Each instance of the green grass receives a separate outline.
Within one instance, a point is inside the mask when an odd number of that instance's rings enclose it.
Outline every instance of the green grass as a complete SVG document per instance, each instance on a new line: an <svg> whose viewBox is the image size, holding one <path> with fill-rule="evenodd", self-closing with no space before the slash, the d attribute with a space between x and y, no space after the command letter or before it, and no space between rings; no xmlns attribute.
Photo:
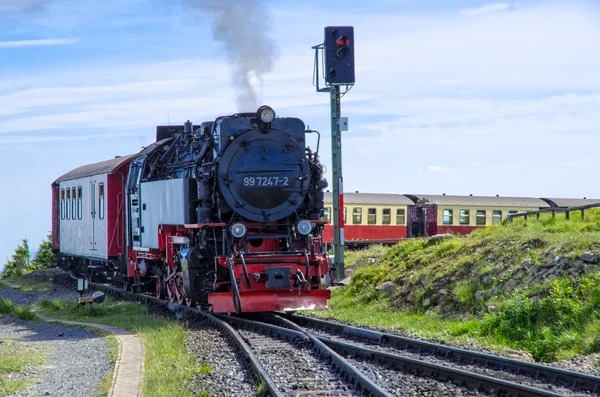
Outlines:
<svg viewBox="0 0 600 397"><path fill-rule="evenodd" d="M119 347L119 342L117 337L112 334L105 331L94 328L94 331L99 333L103 335L107 340L109 347L109 356L108 354L109 363L114 364L118 361ZM110 371L105 377L99 384L97 388L100 396L108 396L111 388L114 376L114 371Z"/></svg>
<svg viewBox="0 0 600 397"><path fill-rule="evenodd" d="M176 321L149 314L145 306L131 302L117 301L107 298L104 303L92 307L80 308L73 303L57 301L43 302L39 305L41 314L60 319L105 324L120 327L137 335L142 341L144 345L144 364L145 362L142 396L155 397L176 395L180 397L186 397L191 396L190 392L184 385L186 379L198 374L210 372L210 367L196 362L195 358L186 351L184 344L184 337L188 331L185 327Z"/></svg>
<svg viewBox="0 0 600 397"><path fill-rule="evenodd" d="M10 300L0 297L0 313L6 314L10 314L14 313L14 306L12 302Z"/></svg>
<svg viewBox="0 0 600 397"><path fill-rule="evenodd" d="M4 339L0 345L0 396L5 396L28 387L35 383L35 378L32 377L20 376L21 372L27 369L41 368L47 359L47 354L36 351L22 342L17 342Z"/></svg>
<svg viewBox="0 0 600 397"><path fill-rule="evenodd" d="M433 242L426 239L413 239L372 253L364 252L349 253L350 261L362 255L380 256L376 263L355 269L350 285L335 290L328 309L314 312L317 316L333 318L357 324L399 328L419 336L461 341L471 339L496 348L503 346L529 351L536 360L552 361L569 357L575 354L587 354L600 351L600 274L577 275L574 282L565 275L535 283L523 283L528 270L554 267L563 258L573 260L586 251L600 256L600 210L586 211L586 219L582 220L579 213L573 213L569 222L560 213L555 220L547 213L538 220L516 220L513 224L505 223L477 230L464 239L455 237ZM393 281L397 287L392 296L386 296L375 288L385 281ZM512 279L523 285L517 290L514 285L503 294L504 283Z"/></svg>
<svg viewBox="0 0 600 397"><path fill-rule="evenodd" d="M0 297L0 313L7 314L15 314L18 318L29 321L38 321L36 316L30 307L22 306L16 306L9 300L5 298Z"/></svg>
<svg viewBox="0 0 600 397"><path fill-rule="evenodd" d="M260 396L266 395L268 394L268 390L266 381L263 379L262 379L255 385L256 389L256 394Z"/></svg>

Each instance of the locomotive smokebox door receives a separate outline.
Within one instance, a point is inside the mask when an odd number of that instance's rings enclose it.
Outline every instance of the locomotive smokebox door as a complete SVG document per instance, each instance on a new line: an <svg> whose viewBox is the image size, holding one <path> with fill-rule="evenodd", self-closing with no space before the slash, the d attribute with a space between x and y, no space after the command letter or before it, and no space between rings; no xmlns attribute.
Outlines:
<svg viewBox="0 0 600 397"><path fill-rule="evenodd" d="M305 152L305 141L298 139L304 125L299 119L289 119L276 119L271 123L272 127L267 133L261 130L253 129L229 138L230 143L224 148L218 170L219 187L227 204L243 217L259 222L279 220L293 213L303 202L310 187L311 171Z"/></svg>
<svg viewBox="0 0 600 397"><path fill-rule="evenodd" d="M291 273L291 267L271 267L265 269L268 279L267 277L266 288L289 288L291 285L291 281L290 277Z"/></svg>

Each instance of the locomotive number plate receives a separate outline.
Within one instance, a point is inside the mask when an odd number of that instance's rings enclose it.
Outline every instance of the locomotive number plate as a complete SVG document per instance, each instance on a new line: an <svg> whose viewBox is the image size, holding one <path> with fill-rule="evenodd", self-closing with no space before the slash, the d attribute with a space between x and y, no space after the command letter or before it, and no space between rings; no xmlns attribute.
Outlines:
<svg viewBox="0 0 600 397"><path fill-rule="evenodd" d="M243 186L273 187L284 187L289 186L289 178L284 176L279 177L277 176L273 176L269 177L265 176L246 176L243 180Z"/></svg>

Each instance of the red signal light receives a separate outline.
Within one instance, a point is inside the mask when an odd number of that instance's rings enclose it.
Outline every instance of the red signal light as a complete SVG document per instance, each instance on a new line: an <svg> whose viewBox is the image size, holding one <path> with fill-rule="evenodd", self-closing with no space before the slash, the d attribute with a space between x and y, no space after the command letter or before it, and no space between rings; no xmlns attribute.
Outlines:
<svg viewBox="0 0 600 397"><path fill-rule="evenodd" d="M347 45L347 47L350 43L350 41L348 37L346 36L342 36L336 40L336 43L338 46Z"/></svg>

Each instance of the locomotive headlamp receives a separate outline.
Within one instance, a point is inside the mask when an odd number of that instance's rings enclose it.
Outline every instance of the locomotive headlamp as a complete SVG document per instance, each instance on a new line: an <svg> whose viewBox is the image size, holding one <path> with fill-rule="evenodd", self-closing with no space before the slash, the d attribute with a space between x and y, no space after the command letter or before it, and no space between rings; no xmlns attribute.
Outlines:
<svg viewBox="0 0 600 397"><path fill-rule="evenodd" d="M300 234L305 236L309 234L312 230L312 225L310 221L306 220L302 220L297 223L296 228L296 229Z"/></svg>
<svg viewBox="0 0 600 397"><path fill-rule="evenodd" d="M235 223L231 226L230 231L233 237L236 238L243 238L247 231L246 227L243 223L239 222Z"/></svg>
<svg viewBox="0 0 600 397"><path fill-rule="evenodd" d="M266 124L270 123L274 120L275 116L275 113L273 109L268 106L261 106L258 110L258 115L261 121Z"/></svg>

